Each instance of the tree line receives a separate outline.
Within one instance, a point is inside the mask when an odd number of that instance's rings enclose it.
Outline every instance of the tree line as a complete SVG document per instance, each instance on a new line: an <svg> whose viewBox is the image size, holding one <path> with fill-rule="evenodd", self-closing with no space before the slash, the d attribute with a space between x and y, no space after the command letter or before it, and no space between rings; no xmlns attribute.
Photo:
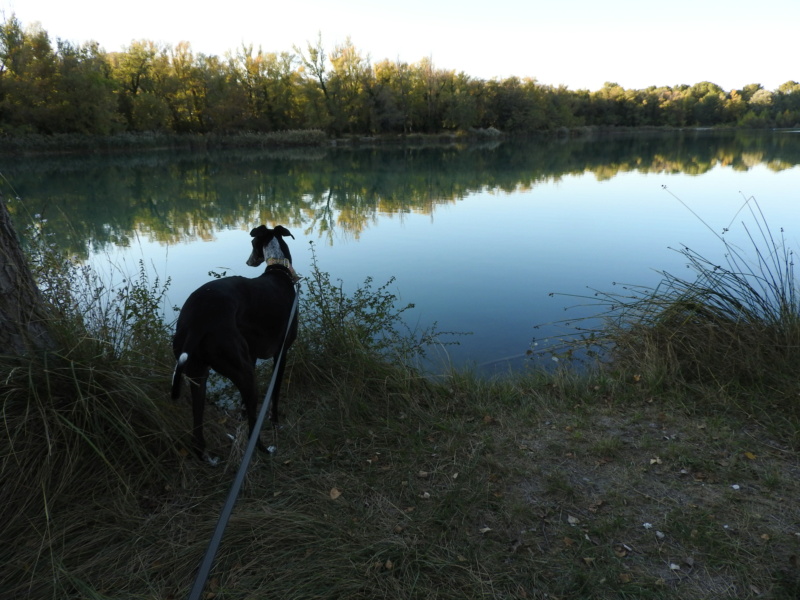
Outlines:
<svg viewBox="0 0 800 600"><path fill-rule="evenodd" d="M187 41L167 46L145 40L135 41L119 52L105 52L95 41L78 45L58 38L54 44L40 25L26 27L13 15L0 26L0 135L73 133L105 135L126 132L213 133L221 134L316 129L331 135L432 134L494 128L504 132L523 134L565 128L596 127L692 127L696 126L791 127L800 125L800 84L790 80L771 92L756 82L730 92L711 82L633 90L609 82L596 92L544 85L531 78L479 79L462 72L438 68L428 57L414 63L385 60L374 62L348 39L327 52L320 39L278 54L246 45L221 57L194 52Z"/></svg>

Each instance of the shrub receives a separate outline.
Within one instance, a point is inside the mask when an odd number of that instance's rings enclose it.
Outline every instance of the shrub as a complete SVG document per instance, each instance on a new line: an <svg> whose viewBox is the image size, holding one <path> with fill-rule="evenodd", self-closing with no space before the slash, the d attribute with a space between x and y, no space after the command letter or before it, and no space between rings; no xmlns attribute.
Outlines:
<svg viewBox="0 0 800 600"><path fill-rule="evenodd" d="M433 344L449 344L441 338L452 333L438 331L435 322L431 327L418 330L411 329L404 321L405 312L415 307L411 304L397 306L397 296L390 291L394 277L376 288L372 278L368 277L350 294L345 293L342 281L334 282L328 273L320 270L312 243L311 247L312 257L311 272L303 281L301 294L299 338L292 350L295 364L314 380L315 374L332 373L342 376L355 371L362 373L368 372L377 377L386 369L399 369L403 371L416 371L422 369L427 347Z"/></svg>

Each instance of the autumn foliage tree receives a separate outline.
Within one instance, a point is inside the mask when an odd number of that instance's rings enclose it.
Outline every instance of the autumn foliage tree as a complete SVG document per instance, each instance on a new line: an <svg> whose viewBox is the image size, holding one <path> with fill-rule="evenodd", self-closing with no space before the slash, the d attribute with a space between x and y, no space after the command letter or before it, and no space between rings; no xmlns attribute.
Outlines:
<svg viewBox="0 0 800 600"><path fill-rule="evenodd" d="M532 78L478 79L461 72L440 68L428 56L415 63L381 60L375 63L348 38L327 51L320 36L312 44L272 53L248 43L221 58L194 52L189 42L182 41L173 46L138 39L118 52L106 53L93 42L78 46L58 39L54 44L40 26L23 27L14 15L0 24L0 134L55 133L105 134L121 132L214 133L269 132L293 129L321 129L332 135L439 133L491 127L520 134L574 127L680 127L703 126L786 127L800 125L800 83L788 81L775 90L765 90L758 82L727 92L711 81L633 90L610 82L594 91L548 86Z"/></svg>

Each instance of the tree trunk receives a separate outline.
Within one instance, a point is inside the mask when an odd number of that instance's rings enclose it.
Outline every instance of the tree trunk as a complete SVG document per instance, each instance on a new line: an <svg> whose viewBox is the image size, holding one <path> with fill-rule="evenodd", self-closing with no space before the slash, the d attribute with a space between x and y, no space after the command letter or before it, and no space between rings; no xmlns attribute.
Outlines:
<svg viewBox="0 0 800 600"><path fill-rule="evenodd" d="M4 199L0 195L0 354L22 355L34 351L52 347L52 339L47 327L47 311L29 268L10 218Z"/></svg>

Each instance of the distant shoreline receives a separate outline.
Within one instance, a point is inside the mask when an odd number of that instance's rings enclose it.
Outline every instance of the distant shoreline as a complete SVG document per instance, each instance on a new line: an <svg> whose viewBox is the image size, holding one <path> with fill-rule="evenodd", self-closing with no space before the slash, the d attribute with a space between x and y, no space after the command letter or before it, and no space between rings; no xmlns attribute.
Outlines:
<svg viewBox="0 0 800 600"><path fill-rule="evenodd" d="M737 131L746 129L737 127L637 127L590 126L574 128L562 127L523 136L505 133L493 128L433 134L413 133L406 134L356 135L331 137L319 130L301 130L267 133L209 134L129 133L102 136L82 134L32 134L0 137L0 156L65 155L69 154L88 155L174 150L195 151L214 151L232 149L347 148L394 146L416 146L467 145L491 142L499 143L507 139L541 139L568 138L637 133L661 133L684 131Z"/></svg>

